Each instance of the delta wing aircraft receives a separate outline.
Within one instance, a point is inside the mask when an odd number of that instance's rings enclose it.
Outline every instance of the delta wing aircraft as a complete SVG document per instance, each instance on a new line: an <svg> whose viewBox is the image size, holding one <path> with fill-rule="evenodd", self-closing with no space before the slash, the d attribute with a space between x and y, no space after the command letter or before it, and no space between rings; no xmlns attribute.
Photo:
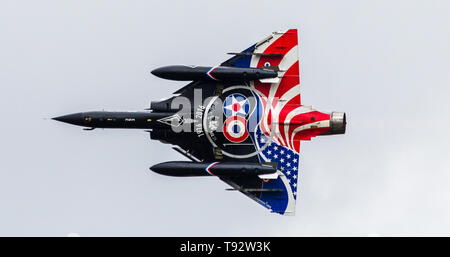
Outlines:
<svg viewBox="0 0 450 257"><path fill-rule="evenodd" d="M86 127L85 131L100 128L144 129L148 131L151 139L174 145L173 149L186 157L190 161L171 161L153 165L150 169L159 174L179 177L192 176L215 176L231 186L230 190L239 191L268 209L272 212L284 215L294 215L298 188L300 142L321 135L344 134L346 126L346 115L340 112L323 113L301 103L300 92L298 45L298 37L296 29L276 32L240 52L228 53L233 56L218 66L210 67L177 65L158 68L151 72L156 76L166 79L191 82L165 100L151 102L149 110L134 112L111 112L103 111L76 113L53 118L59 121Z"/></svg>

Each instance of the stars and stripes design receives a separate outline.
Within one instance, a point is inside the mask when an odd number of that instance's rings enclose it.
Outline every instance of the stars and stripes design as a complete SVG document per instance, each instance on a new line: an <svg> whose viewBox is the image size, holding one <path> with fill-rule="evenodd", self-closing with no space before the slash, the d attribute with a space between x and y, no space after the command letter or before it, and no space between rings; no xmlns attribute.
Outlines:
<svg viewBox="0 0 450 257"><path fill-rule="evenodd" d="M258 93L259 98L264 110L259 128L253 133L252 138L259 153L260 161L265 162L276 162L279 175L278 179L264 183L262 188L283 188L284 194L261 194L260 203L274 212L285 214L293 214L295 210L295 204L297 195L300 141L296 134L303 129L298 129L301 120L299 116L313 110L301 106L298 51L298 37L296 28L286 31L274 33L271 39L259 45L254 51L259 55L253 55L249 66L257 68L272 66L278 66L280 80L276 83L263 83L259 81L254 81L250 84Z"/></svg>
<svg viewBox="0 0 450 257"><path fill-rule="evenodd" d="M251 138L254 144L261 162L276 162L279 175L277 179L270 179L262 184L262 189L282 189L278 194L270 190L262 192L257 201L274 212L287 215L295 213L295 202L297 194L300 144L300 140L308 140L312 137L329 131L329 115L315 111L310 107L301 105L298 48L298 37L296 29L290 29L285 31L275 32L270 36L243 51L244 54L230 59L225 63L237 67L245 67L260 68L277 67L280 81L271 83L267 83L257 80L249 82L251 87L258 99L258 103L263 107L263 113L256 129L249 129Z"/></svg>
<svg viewBox="0 0 450 257"><path fill-rule="evenodd" d="M288 125L296 115L293 109L285 108L294 106L301 107L298 51L298 47L297 30L293 29L275 35L271 42L265 49L261 49L262 53L271 54L279 54L283 57L265 56L255 56L252 60L252 64L259 68L265 66L278 66L280 70L279 76L282 78L278 83L273 83L269 84L258 81L253 81L253 87L259 91L267 100L266 106L267 112L262 123L264 133L276 129L277 131L274 140L280 144L299 153L300 144L293 134L293 129ZM291 141L291 134L293 136Z"/></svg>
<svg viewBox="0 0 450 257"><path fill-rule="evenodd" d="M282 146L275 142L270 142L270 139L262 133L255 133L254 141L259 149L262 149L259 155L266 162L275 162L278 164L277 168L280 173L285 176L286 180L290 187L294 200L296 199L298 183L299 154L292 150L283 146Z"/></svg>

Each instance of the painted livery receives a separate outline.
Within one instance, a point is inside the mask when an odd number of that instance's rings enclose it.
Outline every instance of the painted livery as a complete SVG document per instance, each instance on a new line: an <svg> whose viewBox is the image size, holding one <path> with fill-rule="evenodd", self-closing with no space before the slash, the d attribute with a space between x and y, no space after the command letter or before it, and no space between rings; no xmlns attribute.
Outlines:
<svg viewBox="0 0 450 257"><path fill-rule="evenodd" d="M154 165L151 169L160 174L179 177L190 176L215 176L230 185L233 190L240 191L272 212L287 215L294 215L299 181L299 162L300 142L319 135L345 134L346 118L344 113L334 112L330 114L320 112L301 103L297 29L291 29L274 33L239 53L231 53L232 57L218 66L208 67L178 65L162 67L151 72L158 77L175 80L188 80L192 82L178 90L168 99L151 103L150 111L143 112L85 112L56 117L56 120L91 128L132 128L145 129L150 132L151 139L175 145L174 149L190 160L166 162Z"/></svg>

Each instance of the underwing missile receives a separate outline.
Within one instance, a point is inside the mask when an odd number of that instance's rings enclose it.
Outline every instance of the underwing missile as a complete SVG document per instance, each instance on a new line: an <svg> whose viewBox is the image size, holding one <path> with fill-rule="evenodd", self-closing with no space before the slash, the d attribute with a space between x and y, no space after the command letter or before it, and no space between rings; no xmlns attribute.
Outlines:
<svg viewBox="0 0 450 257"><path fill-rule="evenodd" d="M159 163L149 168L155 172L163 175L180 177L197 176L226 176L230 177L249 176L256 176L276 173L276 168L271 165L260 164L258 163L230 162L221 163L219 162L208 163L200 162L176 161L168 161L170 162Z"/></svg>
<svg viewBox="0 0 450 257"><path fill-rule="evenodd" d="M151 73L156 76L164 79L182 81L214 81L233 82L248 81L270 79L279 77L277 71L269 69L251 68L230 67L224 66L207 67L201 66L194 66L174 65L172 66L167 66L155 69Z"/></svg>

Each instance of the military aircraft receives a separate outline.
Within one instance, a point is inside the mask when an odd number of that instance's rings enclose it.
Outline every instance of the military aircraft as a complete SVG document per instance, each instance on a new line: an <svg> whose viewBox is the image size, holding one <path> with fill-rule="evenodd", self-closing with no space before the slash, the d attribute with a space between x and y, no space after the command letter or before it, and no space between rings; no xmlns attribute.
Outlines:
<svg viewBox="0 0 450 257"><path fill-rule="evenodd" d="M103 111L75 113L54 118L55 120L85 127L89 130L100 128L144 129L148 131L151 139L174 145L173 149L186 157L190 161L171 161L153 165L150 169L159 174L179 177L190 176L215 176L231 186L230 190L239 191L275 213L294 216L298 187L300 141L321 135L345 134L346 125L346 114L341 112L323 113L301 103L300 90L298 47L298 37L296 29L275 32L240 52L228 53L233 56L218 66L210 67L178 65L157 68L151 72L156 76L166 79L191 82L178 90L168 99L151 102L149 110L135 112L111 112Z"/></svg>

